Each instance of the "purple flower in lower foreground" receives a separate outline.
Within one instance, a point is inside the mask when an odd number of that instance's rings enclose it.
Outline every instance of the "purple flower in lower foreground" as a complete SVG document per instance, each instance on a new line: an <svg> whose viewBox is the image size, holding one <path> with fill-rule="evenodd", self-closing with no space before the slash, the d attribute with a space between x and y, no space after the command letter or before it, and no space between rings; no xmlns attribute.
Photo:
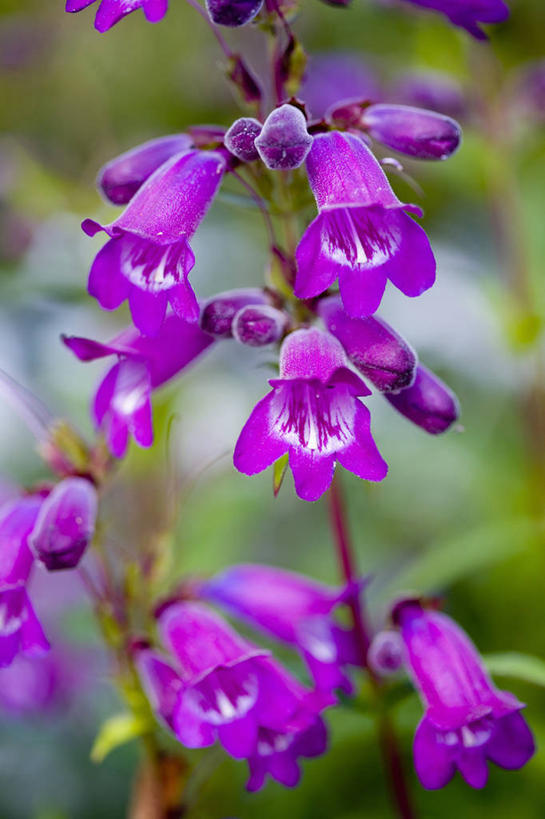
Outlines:
<svg viewBox="0 0 545 819"><path fill-rule="evenodd" d="M257 628L281 640L298 648L306 662L319 690L330 693L339 687L349 694L353 687L344 670L348 664L358 664L357 646L351 630L343 628L334 621L333 611L347 601L350 594L358 591L349 589L334 589L304 576L269 566L248 564L231 567L203 584L199 591L200 596L213 602Z"/></svg>
<svg viewBox="0 0 545 819"><path fill-rule="evenodd" d="M195 260L189 241L208 210L221 182L225 168L225 159L217 152L193 150L176 154L160 166L137 191L121 216L109 225L103 226L88 218L81 225L90 237L102 229L111 237L97 255L90 270L88 289L104 309L113 310L128 298L134 323L141 332L150 335L156 334L164 320L169 303L180 318L196 322L199 317L199 306L188 279Z"/></svg>
<svg viewBox="0 0 545 819"><path fill-rule="evenodd" d="M476 38L482 40L487 38L479 24L490 24L504 22L509 16L509 9L503 0L403 0L406 2L442 13L455 25L465 29Z"/></svg>
<svg viewBox="0 0 545 819"><path fill-rule="evenodd" d="M95 28L101 33L108 30L128 14L137 9L142 8L147 20L152 23L160 21L165 15L168 9L168 0L101 0L95 19ZM78 12L93 4L97 0L66 0L66 11L72 13Z"/></svg>
<svg viewBox="0 0 545 819"><path fill-rule="evenodd" d="M21 584L0 590L0 667L9 666L19 652L29 656L38 656L49 650L49 644L32 606L24 585Z"/></svg>
<svg viewBox="0 0 545 819"><path fill-rule="evenodd" d="M400 628L409 670L426 708L425 714L417 729L414 742L414 755L416 772L423 786L429 789L442 788L451 780L457 769L469 785L475 788L483 788L488 778L487 760L507 769L519 769L533 756L535 749L533 737L520 711L525 706L509 692L499 691L492 682L474 645L453 620L441 613L424 609L418 601L406 600L396 605L393 618Z"/></svg>
<svg viewBox="0 0 545 819"><path fill-rule="evenodd" d="M153 440L151 401L151 392L168 381L184 369L213 343L213 338L202 331L197 325L183 321L174 314L169 314L155 337L146 337L132 328L125 329L109 343L104 344L80 337L64 337L63 341L81 361L89 361L112 355L119 357L117 363L106 373L99 386L93 402L93 415L96 426L103 429L111 452L117 457L122 457L126 451L129 433L133 436L137 444L143 447L151 447Z"/></svg>
<svg viewBox="0 0 545 819"><path fill-rule="evenodd" d="M341 295L345 309L350 316L361 317L373 314L379 306L388 279L407 296L418 296L433 285L435 278L435 260L425 232L405 211L421 215L420 208L400 202L395 195L378 161L360 138L352 134L334 131L316 136L306 161L309 180L320 212L304 233L296 252L297 270L295 293L300 299L312 298L324 292L338 279Z"/></svg>
<svg viewBox="0 0 545 819"><path fill-rule="evenodd" d="M302 329L292 333L283 342L280 355L280 377L269 382L273 389L254 409L242 431L234 450L234 465L242 473L252 475L262 471L288 452L297 495L304 500L315 501L328 489L332 480L336 461L353 473L366 480L381 481L387 473L387 465L380 455L371 436L369 411L358 399L371 393L361 379L347 367L347 360L341 344L328 333L315 329Z"/></svg>

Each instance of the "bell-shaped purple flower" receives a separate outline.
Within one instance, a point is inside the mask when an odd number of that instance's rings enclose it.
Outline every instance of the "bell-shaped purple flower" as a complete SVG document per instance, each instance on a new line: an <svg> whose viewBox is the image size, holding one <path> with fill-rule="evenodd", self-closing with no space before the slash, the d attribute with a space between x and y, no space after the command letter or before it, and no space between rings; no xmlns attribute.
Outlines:
<svg viewBox="0 0 545 819"><path fill-rule="evenodd" d="M235 156L243 162L249 162L258 159L259 155L254 143L261 132L263 126L257 119L249 117L244 117L238 119L233 123L225 134L224 143L227 149Z"/></svg>
<svg viewBox="0 0 545 819"><path fill-rule="evenodd" d="M74 477L65 479L57 484L41 505L35 524L29 539L29 543L36 557L51 571L74 568L78 564L94 534L98 502L96 489L90 481L83 478Z"/></svg>
<svg viewBox="0 0 545 819"><path fill-rule="evenodd" d="M49 644L33 608L24 585L20 584L3 588L0 592L0 667L7 667L20 652L28 656L39 656L49 650Z"/></svg>
<svg viewBox="0 0 545 819"><path fill-rule="evenodd" d="M211 19L217 25L221 25L229 27L237 27L242 26L250 22L259 12L263 4L263 0L206 0L206 6Z"/></svg>
<svg viewBox="0 0 545 819"><path fill-rule="evenodd" d="M268 305L268 300L263 290L256 288L243 288L224 292L216 294L202 304L200 319L200 326L203 331L217 338L232 338L232 326L235 315L244 307L250 305Z"/></svg>
<svg viewBox="0 0 545 819"><path fill-rule="evenodd" d="M121 216L110 225L102 226L89 218L81 226L89 236L103 229L111 238L95 257L89 276L88 289L104 309L113 310L128 298L135 326L144 334L155 335L164 321L168 303L181 318L197 322L200 309L187 277L195 262L189 241L209 208L221 182L226 167L224 158L218 152L194 150L175 155L161 165L138 190Z"/></svg>
<svg viewBox="0 0 545 819"><path fill-rule="evenodd" d="M190 150L194 147L192 138L186 134L177 134L154 139L140 145L118 156L103 166L97 177L97 185L106 198L115 205L126 205L143 184L159 167L173 156Z"/></svg>
<svg viewBox="0 0 545 819"><path fill-rule="evenodd" d="M509 15L509 10L504 0L404 0L412 4L437 11L445 15L452 24L465 29L477 39L482 40L486 39L486 35L479 25L505 22Z"/></svg>
<svg viewBox="0 0 545 819"><path fill-rule="evenodd" d="M137 9L142 8L147 20L152 23L160 21L165 15L168 9L168 0L101 0L95 18L95 29L101 33L108 30L128 14ZM78 12L93 4L97 0L66 0L66 11L72 13Z"/></svg>
<svg viewBox="0 0 545 819"><path fill-rule="evenodd" d="M279 341L287 329L289 318L285 313L269 305L247 305L237 312L232 322L232 333L234 338L241 343L249 346L258 347L267 345Z"/></svg>
<svg viewBox="0 0 545 819"><path fill-rule="evenodd" d="M27 496L12 500L3 505L0 511L0 589L19 584L25 584L29 577L33 562L33 557L29 547L29 537L35 524L42 502L42 498L38 496Z"/></svg>
<svg viewBox="0 0 545 819"><path fill-rule="evenodd" d="M458 419L460 412L459 402L456 396L442 380L427 368L419 363L413 384L397 393L391 393L384 395L390 404L410 421L430 434L440 434L444 432Z"/></svg>
<svg viewBox="0 0 545 819"><path fill-rule="evenodd" d="M81 361L90 361L115 354L119 360L104 376L94 397L92 412L96 426L103 429L110 450L117 457L124 457L130 433L140 447L150 447L153 442L151 403L151 393L183 370L213 343L213 338L201 331L197 325L183 321L174 314L169 314L155 337L144 336L131 327L123 331L110 342L105 344L79 337L63 337L64 342Z"/></svg>
<svg viewBox="0 0 545 819"><path fill-rule="evenodd" d="M403 105L377 104L366 107L362 114L360 125L372 138L399 152L419 159L444 160L451 156L458 149L461 139L461 129L456 121L442 114L432 111Z"/></svg>
<svg viewBox="0 0 545 819"><path fill-rule="evenodd" d="M376 317L369 317L358 319L351 318L344 310L339 296L332 296L319 301L318 313L329 331L339 340L352 364L381 392L395 392L410 386L415 378L417 362L416 354L409 344L384 321Z"/></svg>
<svg viewBox="0 0 545 819"><path fill-rule="evenodd" d="M520 711L525 706L510 693L501 691L494 686L474 645L456 623L442 613L425 610L418 601L405 600L394 608L394 620L400 627L408 668L425 706L425 714L417 729L414 742L414 755L416 772L423 786L429 789L442 788L451 780L457 769L470 786L481 789L486 783L488 774L487 760L507 769L520 769L532 756L535 749L532 735Z"/></svg>
<svg viewBox="0 0 545 819"><path fill-rule="evenodd" d="M353 473L366 480L381 481L387 473L387 466L377 449L370 432L370 413L357 397L371 394L358 376L347 368L347 359L340 343L332 336L317 329L302 329L290 334L283 343L280 355L280 377L269 382L274 389L257 404L243 429L235 447L234 465L242 473L252 475L262 471L288 452L297 495L304 500L315 501L329 488L332 479L336 461Z"/></svg>
<svg viewBox="0 0 545 819"><path fill-rule="evenodd" d="M297 648L305 659L319 691L331 692L339 688L349 694L352 689L351 683L345 672L346 666L358 664L358 649L351 630L341 627L334 619L334 611L347 601L349 595L356 592L350 589L335 589L304 576L269 566L248 564L231 567L203 584L199 591L200 596L217 604L233 615L242 618L250 625Z"/></svg>
<svg viewBox="0 0 545 819"><path fill-rule="evenodd" d="M305 160L312 146L313 138L307 131L305 116L300 109L290 104L284 104L271 112L267 118L259 135L255 140L255 146L262 160L269 169L276 170L286 170L298 168Z"/></svg>
<svg viewBox="0 0 545 819"><path fill-rule="evenodd" d="M388 279L407 296L416 297L431 287L435 279L435 260L425 232L405 211L422 215L416 206L401 203L395 195L378 161L360 138L352 134L334 131L315 136L307 161L309 179L320 213L304 233L296 251L297 271L295 294L300 298L312 298L327 290L338 277L344 308L351 317L370 316L378 308Z"/></svg>

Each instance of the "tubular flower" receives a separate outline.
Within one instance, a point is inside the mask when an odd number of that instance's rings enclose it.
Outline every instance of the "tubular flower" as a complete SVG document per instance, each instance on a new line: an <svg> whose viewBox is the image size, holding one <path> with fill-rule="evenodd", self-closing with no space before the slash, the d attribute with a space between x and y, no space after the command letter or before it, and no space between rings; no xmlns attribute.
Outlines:
<svg viewBox="0 0 545 819"><path fill-rule="evenodd" d="M396 605L393 618L400 628L408 668L426 708L424 716L417 729L414 741L414 756L416 772L423 786L429 789L443 788L458 770L467 783L474 788L484 788L488 774L487 761L507 769L520 769L532 756L535 749L532 735L520 712L524 705L508 692L499 691L493 684L474 645L456 623L443 614L423 609L418 601L408 600Z"/></svg>
<svg viewBox="0 0 545 819"><path fill-rule="evenodd" d="M344 671L348 664L358 664L357 650L352 631L337 625L332 612L346 601L350 593L357 593L349 589L334 589L304 576L269 566L248 564L231 567L205 583L200 590L200 595L224 608L230 613L243 619L249 624L297 648L305 660L319 690L330 693L339 688L350 694L352 686Z"/></svg>
<svg viewBox="0 0 545 819"><path fill-rule="evenodd" d="M416 376L412 385L395 394L386 394L385 397L394 408L414 424L420 427L430 434L440 434L444 432L458 419L460 412L458 399L451 389L429 369L419 364L416 371Z"/></svg>
<svg viewBox="0 0 545 819"><path fill-rule="evenodd" d="M20 652L28 656L38 656L49 650L49 645L23 584L3 588L0 592L0 667L7 667Z"/></svg>
<svg viewBox="0 0 545 819"><path fill-rule="evenodd" d="M108 30L124 17L133 11L142 8L147 20L152 23L160 21L165 15L168 9L168 0L101 0L95 18L95 29L102 33ZM93 4L97 0L66 0L66 11L72 13L78 12Z"/></svg>
<svg viewBox="0 0 545 819"><path fill-rule="evenodd" d="M199 327L179 319L175 314L169 314L156 336L148 338L131 327L123 331L110 342L105 344L79 337L64 337L64 342L81 361L90 361L115 354L119 359L102 379L94 398L92 412L96 427L103 429L110 450L117 457L123 457L126 451L129 433L133 436L136 443L143 448L152 446L153 438L151 403L151 393L183 370L213 343L213 338L201 331Z"/></svg>
<svg viewBox="0 0 545 819"><path fill-rule="evenodd" d="M111 238L96 256L89 275L88 290L105 310L114 310L128 297L135 326L144 334L155 335L163 322L169 302L179 317L191 321L198 321L199 307L187 277L196 262L189 241L208 210L221 182L226 162L218 152L193 150L174 155L157 169L138 190L121 216L110 225L103 226L88 218L81 226L90 237L102 229Z"/></svg>
<svg viewBox="0 0 545 819"><path fill-rule="evenodd" d="M442 13L447 17L452 24L465 29L477 39L484 40L487 36L478 24L489 24L505 22L509 15L509 9L503 0L404 0L406 2Z"/></svg>
<svg viewBox="0 0 545 819"><path fill-rule="evenodd" d="M369 105L362 114L361 125L372 138L399 152L419 159L442 160L447 159L458 149L461 139L461 128L455 120L436 112L409 106L385 104Z"/></svg>
<svg viewBox="0 0 545 819"><path fill-rule="evenodd" d="M352 134L334 131L316 136L306 161L309 180L317 203L319 214L304 233L296 252L297 270L295 293L300 298L312 298L327 290L338 277L341 295L346 312L353 317L370 316L378 308L388 279L407 296L416 297L431 287L435 279L435 260L425 232L405 211L421 215L420 208L400 202L395 195L379 163L361 139Z"/></svg>
<svg viewBox="0 0 545 819"><path fill-rule="evenodd" d="M234 466L248 476L261 472L287 452L298 496L306 501L316 501L328 488L332 479L336 461L353 473L366 480L381 481L388 470L371 436L369 411L357 398L371 393L360 378L347 367L347 359L339 342L330 335L317 329L302 329L290 334L283 343L280 355L280 377L269 382L274 389L257 404L243 429L235 447Z"/></svg>

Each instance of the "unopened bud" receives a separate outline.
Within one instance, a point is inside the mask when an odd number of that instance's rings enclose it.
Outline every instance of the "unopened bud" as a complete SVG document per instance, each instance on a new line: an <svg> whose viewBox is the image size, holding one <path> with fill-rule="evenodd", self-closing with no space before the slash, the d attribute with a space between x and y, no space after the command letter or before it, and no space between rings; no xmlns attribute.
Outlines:
<svg viewBox="0 0 545 819"><path fill-rule="evenodd" d="M249 162L258 159L259 155L254 142L261 132L263 126L257 119L249 117L244 117L236 120L230 127L225 135L224 143L226 147L235 157L244 162Z"/></svg>
<svg viewBox="0 0 545 819"><path fill-rule="evenodd" d="M231 338L233 320L237 312L247 305L267 304L267 299L263 291L257 288L229 290L215 295L202 304L200 319L200 325L202 330L218 338Z"/></svg>
<svg viewBox="0 0 545 819"><path fill-rule="evenodd" d="M451 389L437 376L423 365L418 365L415 381L411 386L395 394L386 394L385 398L403 415L409 420L426 431L430 434L439 434L444 432L459 418L459 401Z"/></svg>
<svg viewBox="0 0 545 819"><path fill-rule="evenodd" d="M255 141L255 145L262 160L269 169L278 170L295 169L303 163L310 150L313 139L307 130L305 117L301 110L290 104L284 104L273 111L267 118L260 135Z"/></svg>
<svg viewBox="0 0 545 819"><path fill-rule="evenodd" d="M245 345L256 347L264 346L275 342L281 339L287 326L288 318L285 313L269 305L249 305L238 311L233 320L232 327L232 333L235 339Z"/></svg>

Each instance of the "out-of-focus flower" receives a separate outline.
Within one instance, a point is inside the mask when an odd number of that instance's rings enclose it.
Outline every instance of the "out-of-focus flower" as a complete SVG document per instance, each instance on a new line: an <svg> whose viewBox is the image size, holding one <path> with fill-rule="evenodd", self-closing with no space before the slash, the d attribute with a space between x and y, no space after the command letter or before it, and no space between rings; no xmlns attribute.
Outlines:
<svg viewBox="0 0 545 819"><path fill-rule="evenodd" d="M437 111L455 118L463 118L467 113L468 104L463 88L456 78L446 73L433 71L416 71L414 72L405 72L394 84L390 91L389 97L396 102Z"/></svg>
<svg viewBox="0 0 545 819"><path fill-rule="evenodd" d="M338 277L344 308L353 318L371 315L378 308L388 279L407 296L416 297L432 286L435 280L435 261L426 233L405 211L421 215L419 207L400 202L395 195L379 163L366 145L356 135L333 132L316 136L307 159L307 170L319 213L304 233L296 251L297 269L295 292L299 298L312 298L327 290Z"/></svg>
<svg viewBox="0 0 545 819"><path fill-rule="evenodd" d="M359 125L374 139L399 152L420 159L443 160L451 156L458 149L461 138L461 127L451 118L436 112L409 106L386 104L369 105L362 113Z"/></svg>
<svg viewBox="0 0 545 819"><path fill-rule="evenodd" d="M423 786L429 789L442 788L451 780L457 769L469 785L475 788L483 788L488 778L487 760L507 769L520 769L532 756L535 750L532 734L520 712L524 705L508 692L499 691L493 684L474 645L454 621L440 612L425 610L418 601L407 600L397 604L394 610L394 620L400 627L408 668L425 706L425 714L417 729L414 742L414 755L416 772Z"/></svg>
<svg viewBox="0 0 545 819"><path fill-rule="evenodd" d="M344 604L350 595L358 592L354 589L335 589L304 576L270 566L246 564L230 567L203 584L199 590L199 595L225 608L229 613L241 618L251 625L297 648L305 660L319 690L330 693L339 688L350 694L353 686L345 673L346 666L358 664L358 653L352 630L341 627L333 617L334 610Z"/></svg>
<svg viewBox="0 0 545 819"><path fill-rule="evenodd" d="M49 644L33 608L24 585L19 583L18 585L4 588L0 591L0 669L9 665L20 652L31 657L41 655L49 650Z"/></svg>
<svg viewBox="0 0 545 819"><path fill-rule="evenodd" d="M33 557L29 547L29 537L35 524L43 500L38 496L25 496L6 502L0 510L0 589L20 584L25 584L29 577L33 562Z"/></svg>
<svg viewBox="0 0 545 819"><path fill-rule="evenodd" d="M230 152L239 159L244 162L248 162L253 161L259 158L259 154L255 145L255 140L261 132L263 126L257 119L249 117L244 117L236 120L230 127L225 135L224 141L225 145Z"/></svg>
<svg viewBox="0 0 545 819"><path fill-rule="evenodd" d="M224 292L216 294L204 302L201 307L200 324L202 330L217 338L232 338L232 326L235 315L244 307L251 305L266 305L268 301L264 291L257 288L244 288Z"/></svg>
<svg viewBox="0 0 545 819"><path fill-rule="evenodd" d="M339 296L331 296L319 301L318 314L323 320L328 330L339 340L352 364L375 386L382 392L395 392L410 386L414 381L417 363L417 357L411 346L384 321L376 317L353 319L345 313Z"/></svg>
<svg viewBox="0 0 545 819"><path fill-rule="evenodd" d="M360 100L379 101L383 96L375 73L357 54L339 52L311 56L300 91L300 95L312 116L320 119L331 106L341 101L353 99Z"/></svg>
<svg viewBox="0 0 545 819"><path fill-rule="evenodd" d="M162 654L151 648L146 642L132 646L131 651L139 676L149 702L155 714L161 719L174 731L175 729L174 716L179 697L183 687L182 681L179 674L165 658Z"/></svg>
<svg viewBox="0 0 545 819"><path fill-rule="evenodd" d="M410 421L431 434L439 434L444 432L458 419L460 412L458 399L449 387L431 371L427 368L420 364L417 369L415 379L413 384L397 393L391 393L384 395L390 404Z"/></svg>
<svg viewBox="0 0 545 819"><path fill-rule="evenodd" d="M237 312L233 320L232 327L233 337L239 342L248 346L258 347L263 346L279 341L282 337L287 327L289 319L285 313L269 305L247 305Z"/></svg>
<svg viewBox="0 0 545 819"><path fill-rule="evenodd" d="M80 337L63 337L64 342L81 361L90 361L115 354L119 359L101 381L94 398L92 411L96 426L103 429L110 449L116 457L122 457L126 451L129 433L133 436L137 444L143 447L151 446L153 439L151 408L151 393L183 370L213 343L213 338L201 330L197 325L183 321L174 314L169 314L155 337L146 337L133 328L125 329L109 343L104 344Z"/></svg>
<svg viewBox="0 0 545 819"><path fill-rule="evenodd" d="M83 478L74 477L65 479L57 484L41 505L35 524L29 539L29 544L37 558L51 571L73 568L78 564L94 534L98 502L96 489L90 481Z"/></svg>
<svg viewBox="0 0 545 819"><path fill-rule="evenodd" d="M142 7L147 20L152 23L160 21L166 14L168 7L168 0L101 0L95 18L95 29L101 33L108 30L128 14ZM78 12L94 4L97 0L66 0L66 11L72 13Z"/></svg>
<svg viewBox="0 0 545 819"><path fill-rule="evenodd" d="M206 6L209 14L212 20L215 24L230 27L237 27L242 26L250 22L259 12L263 4L263 0L206 0Z"/></svg>
<svg viewBox="0 0 545 819"><path fill-rule="evenodd" d="M272 111L267 118L259 135L254 142L260 157L268 168L274 170L288 170L297 168L303 163L309 152L313 141L312 137L307 130L305 117L300 109L290 104L284 104Z"/></svg>
<svg viewBox="0 0 545 819"><path fill-rule="evenodd" d="M505 22L509 15L509 9L503 0L403 0L411 4L436 11L445 15L453 25L466 29L471 35L480 40L486 39L486 35L479 24L489 24Z"/></svg>
<svg viewBox="0 0 545 819"><path fill-rule="evenodd" d="M379 675L384 676L394 673L400 669L403 663L403 651L402 642L399 633L391 629L377 632L373 638L369 647L367 657L367 661L370 667Z"/></svg>
<svg viewBox="0 0 545 819"><path fill-rule="evenodd" d="M518 108L523 108L525 113L542 122L545 121L545 60L540 60L531 63L523 67L519 74L515 87L515 96L514 105Z"/></svg>
<svg viewBox="0 0 545 819"><path fill-rule="evenodd" d="M257 404L242 431L235 447L234 465L241 472L252 475L264 470L287 452L298 496L306 501L315 501L326 491L332 480L336 461L353 473L366 480L380 481L386 476L387 466L377 449L370 432L370 413L357 397L370 394L369 390L357 375L347 368L347 359L340 343L332 336L317 329L302 329L290 334L283 343L280 355L280 377L269 382L274 389Z"/></svg>
<svg viewBox="0 0 545 819"><path fill-rule="evenodd" d="M218 152L194 150L174 155L157 169L138 190L121 216L109 225L103 226L88 218L81 225L90 237L102 229L111 238L97 255L90 270L88 289L104 309L113 310L128 298L135 326L142 332L151 335L156 334L163 322L169 302L180 318L196 322L200 314L198 304L187 277L196 262L189 241L208 210L221 182L226 167L224 158Z"/></svg>

